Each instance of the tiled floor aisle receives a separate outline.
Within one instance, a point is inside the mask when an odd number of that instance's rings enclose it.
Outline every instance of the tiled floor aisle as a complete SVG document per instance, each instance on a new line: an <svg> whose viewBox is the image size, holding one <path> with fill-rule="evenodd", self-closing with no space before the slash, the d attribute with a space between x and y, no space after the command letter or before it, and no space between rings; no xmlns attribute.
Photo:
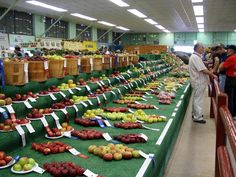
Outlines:
<svg viewBox="0 0 236 177"><path fill-rule="evenodd" d="M215 142L215 126L214 119L209 119L209 99L206 91L205 96L204 115L208 123L204 124L193 123L191 119L191 103L192 97L183 122L182 127L173 152L166 171L165 177L214 177L214 158L215 152L214 148Z"/></svg>

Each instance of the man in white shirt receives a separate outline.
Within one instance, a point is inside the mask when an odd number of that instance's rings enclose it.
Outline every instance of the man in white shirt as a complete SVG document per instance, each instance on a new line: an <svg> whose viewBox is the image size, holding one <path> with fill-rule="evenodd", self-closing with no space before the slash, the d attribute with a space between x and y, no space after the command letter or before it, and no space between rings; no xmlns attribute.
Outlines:
<svg viewBox="0 0 236 177"><path fill-rule="evenodd" d="M215 75L207 69L202 60L202 55L204 52L204 47L201 43L197 43L194 47L194 53L190 56L189 61L189 67L190 79L191 85L193 89L193 93L192 112L192 117L194 122L201 123L206 123L206 122L203 118L203 95L206 88L209 82L209 76L216 78L217 76Z"/></svg>

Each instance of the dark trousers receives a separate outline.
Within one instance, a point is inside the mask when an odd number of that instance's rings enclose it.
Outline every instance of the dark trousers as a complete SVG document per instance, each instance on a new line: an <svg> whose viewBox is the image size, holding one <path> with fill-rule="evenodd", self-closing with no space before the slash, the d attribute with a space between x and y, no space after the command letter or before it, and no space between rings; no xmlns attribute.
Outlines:
<svg viewBox="0 0 236 177"><path fill-rule="evenodd" d="M228 96L228 106L229 110L233 117L236 116L236 78L231 77L227 76L226 78L225 85L225 92Z"/></svg>

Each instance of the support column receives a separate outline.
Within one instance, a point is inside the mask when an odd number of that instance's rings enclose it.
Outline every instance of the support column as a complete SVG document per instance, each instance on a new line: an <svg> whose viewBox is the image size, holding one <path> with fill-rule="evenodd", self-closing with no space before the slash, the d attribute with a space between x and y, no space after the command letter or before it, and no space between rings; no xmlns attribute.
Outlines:
<svg viewBox="0 0 236 177"><path fill-rule="evenodd" d="M68 25L68 39L74 39L76 36L76 24L71 22L69 22Z"/></svg>
<svg viewBox="0 0 236 177"><path fill-rule="evenodd" d="M97 41L97 28L93 26L92 27L91 33L93 34L91 34L92 40L93 41Z"/></svg>
<svg viewBox="0 0 236 177"><path fill-rule="evenodd" d="M36 14L34 14L33 17L33 27L34 35L37 37L41 37L39 36L45 32L45 28L44 17Z"/></svg>

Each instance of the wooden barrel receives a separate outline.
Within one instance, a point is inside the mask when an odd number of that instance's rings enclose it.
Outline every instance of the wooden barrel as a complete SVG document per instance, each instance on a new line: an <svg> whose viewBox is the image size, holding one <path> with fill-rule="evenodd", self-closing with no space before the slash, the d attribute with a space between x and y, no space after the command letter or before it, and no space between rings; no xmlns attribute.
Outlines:
<svg viewBox="0 0 236 177"><path fill-rule="evenodd" d="M96 71L102 71L103 67L102 62L102 58L93 58L93 70Z"/></svg>
<svg viewBox="0 0 236 177"><path fill-rule="evenodd" d="M138 64L139 60L138 54L137 56L136 54L133 58L133 62L131 63L135 64Z"/></svg>
<svg viewBox="0 0 236 177"><path fill-rule="evenodd" d="M91 64L93 63L93 59L89 56L85 56L81 58L81 72L86 73L91 73L93 68L92 68Z"/></svg>
<svg viewBox="0 0 236 177"><path fill-rule="evenodd" d="M49 60L49 73L50 77L55 78L63 78L65 76L65 72L64 65L65 60Z"/></svg>
<svg viewBox="0 0 236 177"><path fill-rule="evenodd" d="M25 62L23 61L4 61L3 66L4 64L4 73L5 81L6 85L24 85L26 82L26 74L24 70L24 66Z"/></svg>
<svg viewBox="0 0 236 177"><path fill-rule="evenodd" d="M103 60L102 63L103 70L110 69L110 65L111 57L109 55L105 55L102 59Z"/></svg>
<svg viewBox="0 0 236 177"><path fill-rule="evenodd" d="M47 80L47 73L44 67L44 61L29 61L29 69L28 67L29 75L29 81L31 81L42 82Z"/></svg>
<svg viewBox="0 0 236 177"><path fill-rule="evenodd" d="M66 58L67 65L66 68L66 73L69 75L78 75L79 74L78 65L78 58Z"/></svg>

